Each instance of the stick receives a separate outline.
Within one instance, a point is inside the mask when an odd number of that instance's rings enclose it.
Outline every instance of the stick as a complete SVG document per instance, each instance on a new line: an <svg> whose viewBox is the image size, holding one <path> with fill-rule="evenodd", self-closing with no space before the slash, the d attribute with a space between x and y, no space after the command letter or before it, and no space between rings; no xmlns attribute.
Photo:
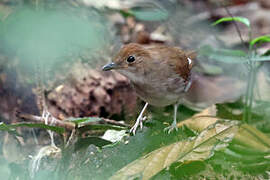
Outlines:
<svg viewBox="0 0 270 180"><path fill-rule="evenodd" d="M48 124L52 124L59 127L62 127L68 130L72 130L75 129L76 125L73 123L60 120L54 117L50 117L49 119L48 117ZM45 123L45 119L40 116L33 115L29 114L21 113L22 112L17 112L16 115L17 117L25 120L29 120L38 122L46 124Z"/></svg>
<svg viewBox="0 0 270 180"><path fill-rule="evenodd" d="M59 127L62 127L68 130L74 130L76 127L75 123L65 121L57 119L58 118L52 117L48 119L48 124L52 124ZM19 118L26 120L29 120L38 122L46 124L45 123L45 119L44 119L40 116L33 115L19 112L16 112L16 116ZM97 123L104 124L110 124L125 127L130 127L130 126L124 123L119 122L114 120L103 118L99 118L102 120L98 122L91 122L83 124L83 126L97 124Z"/></svg>

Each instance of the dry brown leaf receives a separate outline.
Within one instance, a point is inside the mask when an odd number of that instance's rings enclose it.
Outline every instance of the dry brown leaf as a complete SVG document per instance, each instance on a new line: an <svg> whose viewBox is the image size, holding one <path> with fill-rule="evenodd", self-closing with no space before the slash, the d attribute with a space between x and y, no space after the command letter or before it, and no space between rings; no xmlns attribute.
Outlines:
<svg viewBox="0 0 270 180"><path fill-rule="evenodd" d="M269 151L270 145L270 138L255 128L251 126L246 124L242 124L239 128L239 129L234 138L234 141L246 147L252 148L257 150L260 151L265 152ZM216 106L214 105L210 107L186 120L183 121L177 124L178 127L185 125L189 128L195 131L200 132L204 130L206 128L216 123L220 120L222 120L220 118L216 117Z"/></svg>
<svg viewBox="0 0 270 180"><path fill-rule="evenodd" d="M134 161L118 171L115 175L110 178L112 180L117 179L132 179L136 178L145 179L149 179L159 172L163 169L169 167L172 163L176 162L187 163L193 161L198 161L207 159L211 157L216 149L221 147L222 148L226 147L230 141L231 141L238 129L238 121L224 121L220 123L217 123L201 132L197 137L190 140L180 141L164 147L158 149L137 160Z"/></svg>
<svg viewBox="0 0 270 180"><path fill-rule="evenodd" d="M186 120L182 121L177 124L178 127L180 127L184 125L188 126L189 128L194 130L200 132L206 128L210 125L215 123L219 120L218 119L216 116L216 111L217 113L216 107L217 106L213 105L199 113L196 114L190 118Z"/></svg>
<svg viewBox="0 0 270 180"><path fill-rule="evenodd" d="M216 117L216 107L214 105L178 124L178 127L185 125L191 129L200 132L198 136L189 140L180 141L164 147L162 147L132 162L121 169L113 176L109 179L132 179L136 178L145 179L149 179L165 168L168 168L173 162L188 163L194 161L202 161L211 157L215 151L226 148L232 140L237 144L247 148L251 148L257 151L265 152L269 152L270 146L270 138L256 129L246 124L240 125L239 121L226 120Z"/></svg>

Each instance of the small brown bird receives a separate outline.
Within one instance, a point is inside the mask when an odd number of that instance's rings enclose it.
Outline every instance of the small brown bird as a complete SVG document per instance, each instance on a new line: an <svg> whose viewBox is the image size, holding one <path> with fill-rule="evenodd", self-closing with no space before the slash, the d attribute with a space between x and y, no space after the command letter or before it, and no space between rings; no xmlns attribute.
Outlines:
<svg viewBox="0 0 270 180"><path fill-rule="evenodd" d="M143 114L148 105L150 105L162 107L174 104L174 119L172 125L164 129L170 133L173 129L177 129L177 123L176 119L178 106L184 93L188 90L191 84L191 70L193 63L191 59L194 57L194 52L186 52L176 47L170 47L162 45L145 46L134 43L130 43L122 47L116 56L114 57L112 62L104 66L102 70L106 71L114 69L128 78L135 89L136 93L142 100L146 102L136 121L135 125L131 128L130 132L135 133L138 126L142 128Z"/></svg>

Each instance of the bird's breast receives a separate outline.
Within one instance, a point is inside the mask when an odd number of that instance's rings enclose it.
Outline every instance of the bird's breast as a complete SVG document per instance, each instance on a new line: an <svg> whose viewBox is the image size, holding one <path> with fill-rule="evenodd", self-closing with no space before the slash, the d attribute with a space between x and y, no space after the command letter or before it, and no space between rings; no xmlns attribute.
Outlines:
<svg viewBox="0 0 270 180"><path fill-rule="evenodd" d="M129 79L135 90L138 96L143 100L154 106L165 106L173 104L179 101L185 91L186 87L187 87L188 81L180 76L180 75L176 73L166 65L161 64L155 69L147 69L149 70L144 69L139 71L134 72L125 70L119 70L120 73L124 75Z"/></svg>
<svg viewBox="0 0 270 180"><path fill-rule="evenodd" d="M185 91L186 85L187 87L187 83L184 79L177 75L171 77L162 79L159 77L160 78L151 77L151 79L144 79L144 81L131 81L134 87L136 92L141 99L147 102L152 105L157 106L165 106L173 104L179 101Z"/></svg>

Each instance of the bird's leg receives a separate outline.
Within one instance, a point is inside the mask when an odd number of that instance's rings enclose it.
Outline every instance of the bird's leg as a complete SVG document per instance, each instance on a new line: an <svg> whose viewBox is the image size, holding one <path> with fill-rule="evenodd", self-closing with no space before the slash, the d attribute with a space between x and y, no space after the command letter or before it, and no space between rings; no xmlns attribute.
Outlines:
<svg viewBox="0 0 270 180"><path fill-rule="evenodd" d="M177 123L177 112L179 104L180 103L176 103L175 105L174 103L174 116L173 123L168 127L163 130L168 131L168 133L172 132L175 128L176 132L178 130Z"/></svg>
<svg viewBox="0 0 270 180"><path fill-rule="evenodd" d="M130 133L133 133L135 135L137 127L140 125L141 130L143 126L143 123L142 123L145 118L143 118L143 114L145 111L148 105L148 103L146 102L136 121L136 122L132 128L130 129Z"/></svg>

